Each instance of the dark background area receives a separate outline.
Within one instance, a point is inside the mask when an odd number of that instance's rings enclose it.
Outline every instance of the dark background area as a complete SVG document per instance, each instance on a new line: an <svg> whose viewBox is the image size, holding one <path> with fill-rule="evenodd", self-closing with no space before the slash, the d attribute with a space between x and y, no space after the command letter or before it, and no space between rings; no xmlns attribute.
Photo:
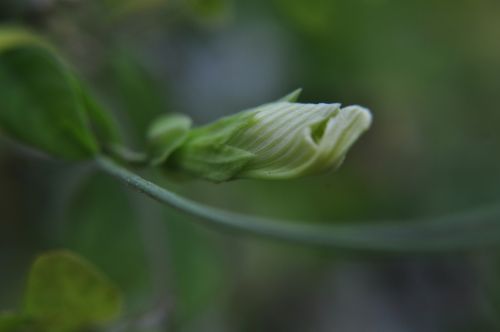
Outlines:
<svg viewBox="0 0 500 332"><path fill-rule="evenodd" d="M160 114L173 111L189 114L197 125L272 100L299 87L304 88L302 102L340 102L344 105L359 104L373 110L374 126L352 150L342 168L335 173L283 182L244 180L215 185L199 181L163 180L182 194L211 205L245 213L322 223L401 221L458 213L496 202L500 196L500 2L493 0L410 0L105 0L0 0L0 23L29 26L53 42L119 121L129 144L140 150L144 145L144 133L151 120ZM55 248L68 248L91 260L124 290L129 317L156 317L140 331L163 331L158 321L175 321L174 331L336 331L340 332L491 331L500 330L500 257L494 249L463 253L416 255L342 252L274 242L270 240L228 234L192 223L191 219L155 203L97 171L92 164L69 164L45 158L3 139L0 143L0 310L20 306L28 266L39 252Z"/></svg>

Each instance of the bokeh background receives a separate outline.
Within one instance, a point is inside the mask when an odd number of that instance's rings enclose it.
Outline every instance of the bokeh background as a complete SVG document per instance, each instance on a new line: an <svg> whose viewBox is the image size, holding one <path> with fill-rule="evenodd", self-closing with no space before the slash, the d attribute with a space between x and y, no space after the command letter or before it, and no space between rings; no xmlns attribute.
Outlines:
<svg viewBox="0 0 500 332"><path fill-rule="evenodd" d="M0 23L28 26L51 40L118 120L129 144L139 151L144 145L144 134L151 120L163 113L175 111L189 114L198 125L275 99L299 87L305 88L300 101L360 104L373 110L374 126L352 150L342 168L336 173L284 182L238 181L216 185L194 180L160 179L182 194L208 204L237 212L321 223L396 220L402 222L463 211L500 200L500 1L490 0L0 0ZM360 253L320 249L231 234L198 225L188 217L157 204L101 173L91 163L75 165L49 159L0 139L0 310L20 307L27 269L36 255L51 248L71 249L93 262L121 287L127 299L126 315L131 331L262 331L408 332L413 331L500 331L500 256L497 249L427 255Z"/></svg>

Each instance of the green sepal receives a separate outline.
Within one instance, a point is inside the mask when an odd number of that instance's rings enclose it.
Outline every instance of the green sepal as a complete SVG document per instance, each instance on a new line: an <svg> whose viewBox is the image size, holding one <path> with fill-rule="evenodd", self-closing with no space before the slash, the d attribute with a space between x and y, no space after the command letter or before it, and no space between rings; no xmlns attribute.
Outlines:
<svg viewBox="0 0 500 332"><path fill-rule="evenodd" d="M282 101L287 102L297 102L302 92L302 88L299 88L286 95L278 100L277 100L278 102Z"/></svg>
<svg viewBox="0 0 500 332"><path fill-rule="evenodd" d="M190 118L184 115L178 114L169 114L161 117L154 121L148 132L148 152L150 163L153 165L158 165L164 163L170 155L186 141L192 122Z"/></svg>
<svg viewBox="0 0 500 332"><path fill-rule="evenodd" d="M188 137L182 146L174 152L171 158L167 161L166 165L174 167L201 178L216 182L226 181L234 177L248 162L254 158L253 154L248 152L226 144L231 138L246 127L252 124L252 117L246 113L241 113L231 116L225 117L217 121L212 124L197 128L190 131Z"/></svg>
<svg viewBox="0 0 500 332"><path fill-rule="evenodd" d="M229 146L220 144L201 143L199 144L190 144L180 150L175 156L175 162L177 166L197 177L216 182L221 182L226 181L234 177L250 160L254 158L254 155L246 151Z"/></svg>

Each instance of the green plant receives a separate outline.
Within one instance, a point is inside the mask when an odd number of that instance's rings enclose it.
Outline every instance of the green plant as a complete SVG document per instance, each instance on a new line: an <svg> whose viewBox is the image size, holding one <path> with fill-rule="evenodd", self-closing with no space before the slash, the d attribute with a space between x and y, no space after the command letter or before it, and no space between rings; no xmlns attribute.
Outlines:
<svg viewBox="0 0 500 332"><path fill-rule="evenodd" d="M87 92L85 88L55 51L39 38L21 29L5 28L0 33L0 79L2 83L2 110L0 114L0 128L13 139L51 155L71 160L94 160L98 167L158 201L197 217L211 225L309 244L315 244L352 249L393 250L402 251L459 250L496 244L500 229L495 221L499 212L495 205L465 214L403 224L396 222L372 224L321 226L307 225L240 215L207 207L182 197L131 172L125 166L152 165L175 169L214 181L223 181L238 177L265 178L290 178L339 166L349 148L362 132L369 127L371 120L370 113L359 107L339 108L338 104L324 104L314 105L293 103L298 97L300 89L278 101L225 118L209 125L191 130L191 121L183 115L167 115L153 122L148 135L148 150L142 153L131 152L120 140L118 131L109 115ZM312 114L295 122L294 112L306 114ZM483 225L472 237L470 229ZM58 96L56 102L46 96L54 93ZM274 129L281 124L281 130Z"/></svg>
<svg viewBox="0 0 500 332"><path fill-rule="evenodd" d="M5 332L15 331L60 332L78 331L103 325L117 317L121 308L121 296L117 288L90 263L80 257L65 251L56 251L44 254L37 259L31 268L25 293L25 303L21 312L5 313L0 315L0 331Z"/></svg>
<svg viewBox="0 0 500 332"><path fill-rule="evenodd" d="M361 133L371 124L371 115L361 107L340 108L338 104L324 105L295 104L298 93L293 93L278 101L225 118L207 126L191 129L191 120L183 115L165 115L153 122L148 133L144 151L136 152L125 146L111 117L90 94L85 86L52 48L40 39L23 30L9 28L0 32L0 130L12 139L48 155L78 162L91 161L101 170L160 202L190 215L210 226L303 244L324 246L347 250L390 252L432 252L472 250L498 244L500 229L497 221L500 214L496 205L468 213L427 220L416 220L410 223L395 221L323 225L290 222L286 220L274 220L239 214L208 207L183 197L138 175L142 170L161 169L167 172L180 172L216 182L227 181L239 178L284 179L321 172L339 166L348 150ZM7 330L31 324L31 318L25 321L25 316L11 315L3 319ZM69 321L67 330L80 328L86 320L72 317ZM294 115L302 112L307 115L298 121ZM275 125L288 130L276 130Z"/></svg>

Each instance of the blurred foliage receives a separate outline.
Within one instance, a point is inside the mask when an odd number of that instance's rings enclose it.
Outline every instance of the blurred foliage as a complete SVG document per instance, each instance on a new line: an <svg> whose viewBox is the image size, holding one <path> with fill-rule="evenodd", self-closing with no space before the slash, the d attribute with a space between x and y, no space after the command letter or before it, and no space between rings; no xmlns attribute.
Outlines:
<svg viewBox="0 0 500 332"><path fill-rule="evenodd" d="M0 54L2 67L0 81L3 87L2 92L2 109L0 121L7 134L29 146L36 147L49 154L67 159L80 159L89 158L98 153L98 148L96 140L91 131L90 125L95 126L97 133L97 137L103 139L105 144L114 143L117 139L117 135L108 117L82 88L64 65L43 41L26 31L13 28L7 28L1 31L0 40Z"/></svg>
<svg viewBox="0 0 500 332"><path fill-rule="evenodd" d="M106 176L92 174L84 177L80 182L71 197L64 215L64 219L69 221L60 234L61 245L86 257L99 267L104 273L114 280L121 289L126 290L125 295L128 304L143 300L145 294L150 294L151 290L149 284L151 279L149 266L138 220L139 216L135 210L133 201L122 188ZM116 259L122 256L126 259ZM133 270L133 275L129 272Z"/></svg>
<svg viewBox="0 0 500 332"><path fill-rule="evenodd" d="M122 113L126 115L124 121L127 129L131 136L132 143L142 149L145 149L145 142L147 131L152 120L158 117L166 111L168 103L158 84L146 68L140 64L130 51L117 49L119 50L113 50L109 58L109 63L104 64L108 70L104 70L100 78L107 83L112 89L111 93L118 102L118 106Z"/></svg>
<svg viewBox="0 0 500 332"><path fill-rule="evenodd" d="M0 317L0 328L1 332L28 331L44 331L65 332L76 331L105 323L114 318L119 312L121 305L121 299L118 290L88 262L68 252L59 251L47 253L37 258L30 271L25 297L25 308L21 314L5 314Z"/></svg>
<svg viewBox="0 0 500 332"><path fill-rule="evenodd" d="M73 255L65 252L58 252L44 255L37 259L33 266L29 276L26 294L26 314L41 322L49 331L74 331L82 327L106 322L118 315L121 305L121 299L118 290L104 277L88 263Z"/></svg>
<svg viewBox="0 0 500 332"><path fill-rule="evenodd" d="M495 106L499 104L500 68L500 2L490 0L432 1L359 0L111 1L48 0L0 1L0 20L25 24L51 38L82 76L99 103L112 110L129 145L141 150L145 131L152 119L171 111L187 113L201 123L256 105L297 86L304 87L303 101L361 104L374 111L375 125L336 174L284 182L241 181L221 185L165 180L179 192L208 204L252 214L311 221L403 220L465 210L498 200L500 184L500 115ZM172 308L164 310L171 324L179 331L347 331L352 330L497 331L498 250L493 248L486 253L491 259L485 260L481 252L431 257L358 257L221 234L188 223L189 219L154 204L142 206L140 195L130 193L104 176L81 177L81 173L61 174L66 165L26 157L2 141L0 152L0 308L12 308L19 296L17 289L29 258L43 250L63 245L90 259L124 290L128 314L133 315L165 295L152 286L151 266L167 266L168 277L159 276ZM68 112L73 109L71 97L66 108L51 98L52 79L58 87L58 64L35 50L18 51L26 58L13 77L24 78L44 89L41 107ZM37 60L47 62L57 70L44 74L41 64L35 76ZM153 258L147 248L156 236L165 246L155 246ZM25 131L31 143L42 144L35 131ZM58 183L79 182L58 195ZM13 97L2 81L1 100ZM2 59L0 76L12 82ZM1 57L17 64L21 59L3 52ZM31 106L32 97L22 99L24 107ZM9 324L25 323L11 316ZM146 222L153 229L143 233Z"/></svg>
<svg viewBox="0 0 500 332"><path fill-rule="evenodd" d="M195 225L190 224L186 217L176 214L169 213L163 217L167 221L166 238L170 255L172 282L172 290L176 300L174 312L178 324L194 317L200 312L204 312L209 307L224 297L224 292L231 283L226 265L227 258L225 254L225 246L220 243L221 239Z"/></svg>
<svg viewBox="0 0 500 332"><path fill-rule="evenodd" d="M27 331L25 332L31 331L35 332L39 330L36 326L36 324L29 319L21 315L13 313L0 313L0 332L20 332Z"/></svg>
<svg viewBox="0 0 500 332"><path fill-rule="evenodd" d="M10 49L8 41L2 49L2 74L0 78L3 87L2 92L2 127L7 133L21 141L31 145L36 146L57 156L75 159L88 157L96 153L97 147L91 135L85 127L84 116L80 105L76 99L75 90L65 72L59 69L58 65L46 50L29 48L25 47ZM57 103L53 102L52 95L58 95ZM52 126L58 126L53 131Z"/></svg>

